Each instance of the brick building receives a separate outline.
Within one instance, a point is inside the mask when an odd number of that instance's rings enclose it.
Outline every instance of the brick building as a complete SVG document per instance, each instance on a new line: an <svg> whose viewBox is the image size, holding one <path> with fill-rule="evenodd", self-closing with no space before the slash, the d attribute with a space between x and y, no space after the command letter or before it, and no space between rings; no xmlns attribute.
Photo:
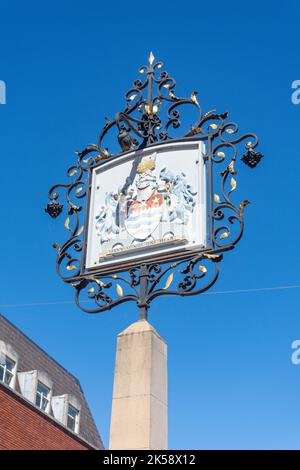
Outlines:
<svg viewBox="0 0 300 470"><path fill-rule="evenodd" d="M98 432L81 387L78 380L4 317L0 314L0 450L19 450L23 449L50 450L79 450L104 449L103 444Z"/></svg>

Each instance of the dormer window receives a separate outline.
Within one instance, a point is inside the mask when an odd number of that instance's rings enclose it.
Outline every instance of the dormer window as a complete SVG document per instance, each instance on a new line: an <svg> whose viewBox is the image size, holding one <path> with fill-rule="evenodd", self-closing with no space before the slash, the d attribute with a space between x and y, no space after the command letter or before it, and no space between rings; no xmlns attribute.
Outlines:
<svg viewBox="0 0 300 470"><path fill-rule="evenodd" d="M18 377L20 389L21 392L24 397L39 408L47 413L51 412L50 411L50 406L52 395L52 391L53 385L52 381L46 373L41 371L35 370L30 371L18 372Z"/></svg>
<svg viewBox="0 0 300 470"><path fill-rule="evenodd" d="M53 413L54 417L69 429L78 434L80 426L80 418L81 404L77 398L74 395L68 394L57 396L53 396L51 400L51 406Z"/></svg>
<svg viewBox="0 0 300 470"><path fill-rule="evenodd" d="M36 406L37 406L44 411L48 411L49 405L49 403L50 389L40 382L38 381L37 385L36 398L35 402Z"/></svg>
<svg viewBox="0 0 300 470"><path fill-rule="evenodd" d="M68 408L67 423L67 427L73 431L74 432L78 433L79 423L79 411L71 405L69 404Z"/></svg>
<svg viewBox="0 0 300 470"><path fill-rule="evenodd" d="M7 385L10 386L12 385L12 381L14 376L14 371L16 363L8 357L4 356L5 357L0 359L0 381L1 381Z"/></svg>

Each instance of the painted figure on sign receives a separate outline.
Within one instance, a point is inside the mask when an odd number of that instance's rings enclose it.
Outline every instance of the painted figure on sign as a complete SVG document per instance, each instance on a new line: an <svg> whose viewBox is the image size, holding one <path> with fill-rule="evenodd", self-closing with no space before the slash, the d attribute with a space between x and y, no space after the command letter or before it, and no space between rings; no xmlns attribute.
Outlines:
<svg viewBox="0 0 300 470"><path fill-rule="evenodd" d="M127 245L140 243L150 240L154 240L158 238L171 239L183 232L179 227L187 224L194 209L196 193L187 182L184 173L176 175L166 168L162 169L157 177L155 173L156 161L156 154L150 157L144 157L137 167L136 175L132 184L129 185L125 191L122 187L115 193L111 192L106 193L105 204L101 207L96 219L96 230L101 244L108 243L112 249L117 238L119 244Z"/></svg>

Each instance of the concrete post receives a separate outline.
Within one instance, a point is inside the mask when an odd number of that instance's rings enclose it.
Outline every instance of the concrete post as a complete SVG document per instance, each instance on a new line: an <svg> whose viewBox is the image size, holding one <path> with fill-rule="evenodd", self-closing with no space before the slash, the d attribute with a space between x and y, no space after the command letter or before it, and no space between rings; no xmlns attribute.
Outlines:
<svg viewBox="0 0 300 470"><path fill-rule="evenodd" d="M110 449L149 450L160 450L167 449L168 430L167 421L168 406L167 401L167 346L164 340L146 320L138 320L118 335L112 407L110 434Z"/></svg>

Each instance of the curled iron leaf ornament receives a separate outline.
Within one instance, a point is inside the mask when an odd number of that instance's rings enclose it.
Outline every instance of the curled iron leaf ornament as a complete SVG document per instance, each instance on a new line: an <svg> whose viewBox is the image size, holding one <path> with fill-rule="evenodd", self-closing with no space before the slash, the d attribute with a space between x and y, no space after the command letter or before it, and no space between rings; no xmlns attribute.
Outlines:
<svg viewBox="0 0 300 470"><path fill-rule="evenodd" d="M239 135L239 129L236 123L227 121L228 113L218 113L213 109L205 113L201 109L196 91L191 92L189 99L180 97L175 93L176 81L163 68L162 62L157 61L151 52L147 64L139 69L141 76L125 94L125 107L111 119L106 117L104 126L100 133L97 144L90 144L82 151L77 153L77 160L67 171L68 182L54 185L48 192L49 202L45 210L53 218L58 217L63 210L63 206L58 200L62 192L65 196L66 218L64 224L69 237L61 244L53 244L57 251L56 266L58 275L67 283L74 287L76 303L84 311L91 314L103 312L127 301L135 301L139 308L140 318L147 318L147 311L152 300L158 296L167 295L189 296L205 292L216 282L219 274L219 264L225 252L234 248L242 235L244 227L244 209L249 203L248 199L236 204L231 200L237 189L238 159L251 168L255 168L263 156L255 150L258 144L258 138L253 134ZM150 147L160 142L165 143L187 141L201 141L205 143L206 152L203 158L206 168L207 183L208 215L207 245L197 254L174 255L174 262L167 264L163 261L148 263L141 263L120 274L101 274L85 272L81 269L83 264L85 214L89 180L88 175L94 167L121 156L125 152ZM189 107L196 111L197 117L194 124L186 129L182 128L181 109ZM113 154L105 142L109 134L114 128L117 132L117 151ZM180 128L182 133L178 135Z"/></svg>

